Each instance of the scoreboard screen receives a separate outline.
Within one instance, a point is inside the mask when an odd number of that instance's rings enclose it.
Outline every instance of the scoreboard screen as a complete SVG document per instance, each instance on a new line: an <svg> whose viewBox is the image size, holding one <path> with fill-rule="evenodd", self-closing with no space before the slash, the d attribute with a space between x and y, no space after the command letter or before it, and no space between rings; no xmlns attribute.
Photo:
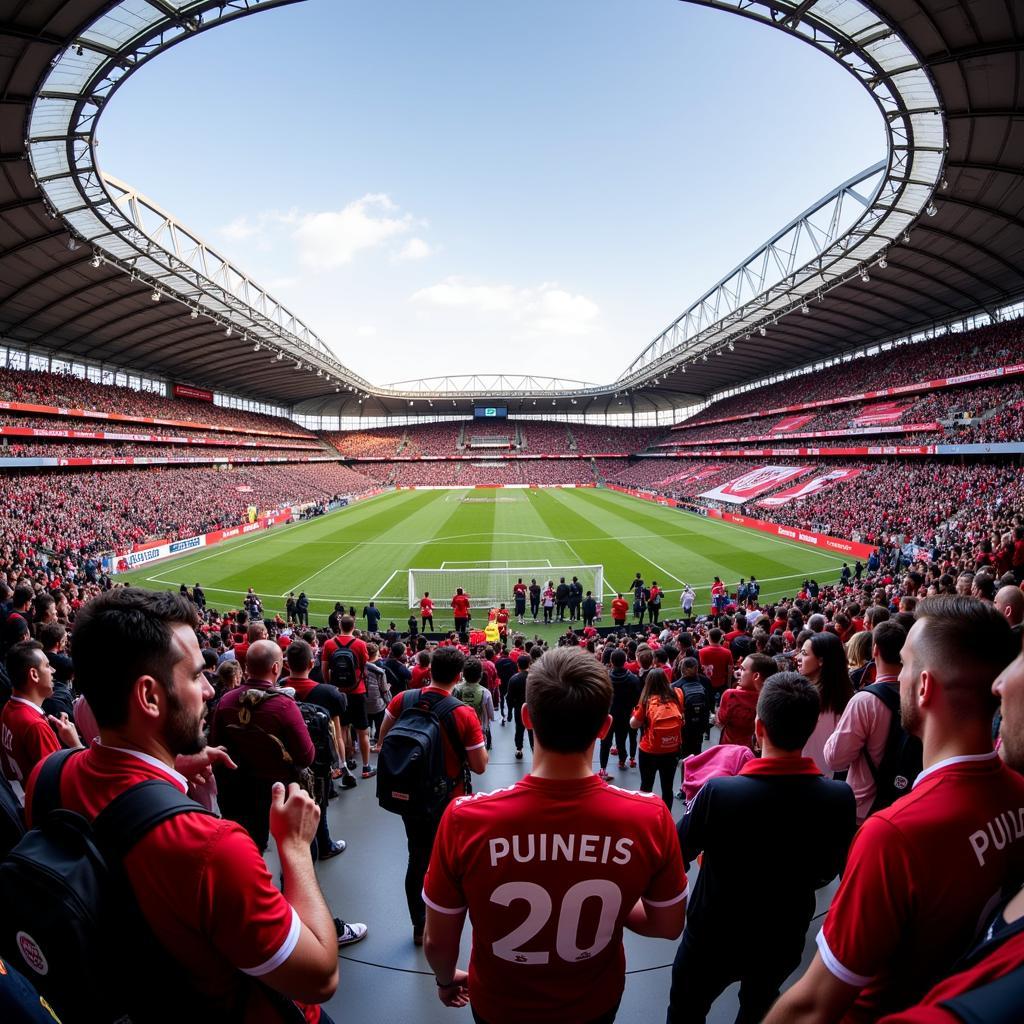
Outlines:
<svg viewBox="0 0 1024 1024"><path fill-rule="evenodd" d="M479 419L507 419L508 411L506 406L476 406L474 409L474 418Z"/></svg>

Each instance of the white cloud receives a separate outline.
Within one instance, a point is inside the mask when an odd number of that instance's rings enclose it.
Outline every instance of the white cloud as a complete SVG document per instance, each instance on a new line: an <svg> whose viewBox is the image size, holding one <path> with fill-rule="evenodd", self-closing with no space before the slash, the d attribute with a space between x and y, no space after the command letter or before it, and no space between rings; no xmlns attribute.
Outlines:
<svg viewBox="0 0 1024 1024"><path fill-rule="evenodd" d="M244 215L237 218L217 230L220 235L232 241L242 241L253 237L260 233L261 227L251 221Z"/></svg>
<svg viewBox="0 0 1024 1024"><path fill-rule="evenodd" d="M317 270L326 270L350 263L357 252L382 246L385 242L410 230L414 220L411 215L386 216L397 212L397 207L386 194L368 194L337 211L327 211L302 215L292 237L299 247L299 259L304 266Z"/></svg>
<svg viewBox="0 0 1024 1024"><path fill-rule="evenodd" d="M459 309L480 313L501 313L531 333L567 336L578 336L588 334L600 317L600 307L584 295L571 293L555 283L544 283L536 287L516 288L510 285L469 284L459 277L450 277L440 283L417 291L411 297L413 302L446 309Z"/></svg>
<svg viewBox="0 0 1024 1024"><path fill-rule="evenodd" d="M426 258L432 255L434 251L430 245L424 240L418 237L414 237L408 241L402 249L397 254L395 259L399 261L418 261Z"/></svg>

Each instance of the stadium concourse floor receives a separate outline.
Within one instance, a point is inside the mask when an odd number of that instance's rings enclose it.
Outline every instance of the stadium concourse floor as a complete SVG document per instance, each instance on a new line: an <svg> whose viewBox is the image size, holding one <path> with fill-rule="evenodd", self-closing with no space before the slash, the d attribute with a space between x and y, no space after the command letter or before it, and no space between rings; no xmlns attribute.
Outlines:
<svg viewBox="0 0 1024 1024"><path fill-rule="evenodd" d="M414 948L404 895L403 880L407 861L404 829L399 818L377 807L374 780L361 783L330 802L331 837L348 842L347 852L317 867L322 889L334 914L344 919L368 923L369 931L364 941L342 949L339 990L325 1007L336 1022L376 1020L425 1024L466 1024L473 1020L469 1009L447 1009L437 998L434 980L421 949ZM664 1021L676 943L624 933L628 975L617 1023ZM511 784L529 772L530 760L528 745L521 763L514 759L513 729L493 724L493 749L485 775L474 778L476 791L489 791ZM814 938L837 883L833 883L818 893L817 917L809 929L799 976L814 954ZM735 984L718 999L707 1020L713 1024L732 1024L738 1005ZM615 774L614 784L639 788L638 769ZM467 920L460 966L467 967L470 947L470 928ZM756 870L758 837L751 836L751 867ZM267 857L276 878L278 865L272 844ZM763 925L754 906L750 923L752 929ZM678 820L682 813L682 802L677 800L673 813ZM691 885L698 869L695 864L690 873Z"/></svg>

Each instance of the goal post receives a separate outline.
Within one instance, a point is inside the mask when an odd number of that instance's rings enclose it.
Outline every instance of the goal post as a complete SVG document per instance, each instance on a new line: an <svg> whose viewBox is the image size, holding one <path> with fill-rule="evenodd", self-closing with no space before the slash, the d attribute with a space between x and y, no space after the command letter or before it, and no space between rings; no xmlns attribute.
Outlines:
<svg viewBox="0 0 1024 1024"><path fill-rule="evenodd" d="M513 588L521 577L528 587L534 578L543 590L550 580L556 587L563 576L568 583L575 576L582 585L584 594L589 590L598 602L602 601L604 589L604 576L603 565L552 566L546 564L533 566L467 567L437 569L413 568L408 570L408 599L410 608L417 608L424 592L429 592L438 609L445 608L459 586L469 596L471 608L492 608L504 602L510 610L513 606Z"/></svg>

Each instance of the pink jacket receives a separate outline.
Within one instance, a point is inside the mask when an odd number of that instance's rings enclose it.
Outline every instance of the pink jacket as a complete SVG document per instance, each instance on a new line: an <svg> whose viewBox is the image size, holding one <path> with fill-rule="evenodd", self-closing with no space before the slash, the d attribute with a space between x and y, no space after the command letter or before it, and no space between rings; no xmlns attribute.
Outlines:
<svg viewBox="0 0 1024 1024"><path fill-rule="evenodd" d="M684 760L684 775L682 786L687 805L691 802L706 782L715 777L732 776L738 775L742 767L755 756L749 747L733 744L721 744L708 748L699 754L687 756Z"/></svg>
<svg viewBox="0 0 1024 1024"><path fill-rule="evenodd" d="M834 731L825 744L823 755L827 767L833 771L849 769L847 781L853 790L856 800L858 821L862 821L869 815L876 792L874 780L864 754L865 748L873 763L877 766L883 755L891 722L891 713L879 698L860 690L852 697Z"/></svg>

